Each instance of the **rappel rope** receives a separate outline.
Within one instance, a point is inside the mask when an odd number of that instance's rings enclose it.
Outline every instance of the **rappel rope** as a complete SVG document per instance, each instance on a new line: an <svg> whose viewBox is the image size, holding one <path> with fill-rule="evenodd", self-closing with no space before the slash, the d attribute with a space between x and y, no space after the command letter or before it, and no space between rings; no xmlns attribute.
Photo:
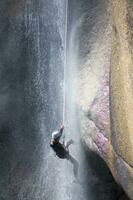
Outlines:
<svg viewBox="0 0 133 200"><path fill-rule="evenodd" d="M66 0L66 4L65 19L65 33L64 40L65 38L64 51L64 87L63 102L63 125L65 122L65 116L66 112L65 114L66 102L66 72L67 58L67 22L68 8L68 0Z"/></svg>
<svg viewBox="0 0 133 200"><path fill-rule="evenodd" d="M65 114L66 104L66 72L67 58L67 25L68 21L67 23L68 18L67 20L68 12L68 0L66 0L66 4L65 8L66 6L65 13L65 30L64 41L65 39L64 48L64 83L63 90L64 88L63 101L63 124L65 124L65 118L66 112ZM63 142L65 139L65 132L63 135Z"/></svg>

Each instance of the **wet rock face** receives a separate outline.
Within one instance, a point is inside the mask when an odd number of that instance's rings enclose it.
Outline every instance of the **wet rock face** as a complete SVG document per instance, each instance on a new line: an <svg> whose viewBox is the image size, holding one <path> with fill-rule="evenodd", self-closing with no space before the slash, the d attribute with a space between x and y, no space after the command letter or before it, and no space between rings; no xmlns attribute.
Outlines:
<svg viewBox="0 0 133 200"><path fill-rule="evenodd" d="M133 116L133 103L132 76L133 71L132 68L133 62L132 53L133 29L132 31L133 13L133 2L124 0L119 1L113 0L110 5L109 1L103 2L97 1L97 4L93 5L89 11L88 22L92 24L92 27L88 30L89 34L88 39L88 52L84 61L79 67L78 74L78 93L77 97L79 106L81 111L81 126L82 138L88 147L93 151L97 152L107 163L116 181L120 184L131 199L133 199L133 154L133 127L132 122ZM82 20L82 26L85 27L86 22ZM105 12L101 12L103 8Z"/></svg>
<svg viewBox="0 0 133 200"><path fill-rule="evenodd" d="M111 103L111 127L112 133L111 142L118 157L121 158L121 163L115 162L118 174L118 178L122 181L122 185L127 192L131 199L133 199L133 186L132 188L133 182L133 127L132 123L133 115L133 87L132 83L133 71L132 67L133 63L132 50L133 46L132 45L132 39L133 41L132 33L133 29L132 25L133 15L133 2L129 1L122 1L118 2L113 0L113 45L111 62L111 85L110 89ZM125 179L122 179L121 176L125 177ZM121 170L123 173L122 175Z"/></svg>
<svg viewBox="0 0 133 200"><path fill-rule="evenodd" d="M87 11L88 15L87 20L83 18L82 23L79 29L80 34L83 34L84 27L88 26L85 24L89 24L88 33L84 37L87 42L86 46L85 46L87 54L84 58L83 63L79 64L78 69L78 92L77 97L81 112L81 123L82 137L91 150L95 150L95 151L99 152L100 156L105 157L107 156L108 144L111 137L110 130L110 121L109 98L109 69L110 65L111 45L111 35L112 31L110 9L110 5L108 1L104 2L105 1L95 1L91 7L90 5L90 9L91 10ZM81 48L83 44L82 37L80 41L81 45L80 44Z"/></svg>

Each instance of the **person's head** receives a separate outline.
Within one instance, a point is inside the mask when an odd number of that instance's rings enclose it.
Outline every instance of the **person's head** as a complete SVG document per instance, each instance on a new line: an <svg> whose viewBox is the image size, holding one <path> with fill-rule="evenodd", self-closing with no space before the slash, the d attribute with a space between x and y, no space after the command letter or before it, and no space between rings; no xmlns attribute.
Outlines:
<svg viewBox="0 0 133 200"><path fill-rule="evenodd" d="M60 132L63 133L64 127L63 123L60 127Z"/></svg>

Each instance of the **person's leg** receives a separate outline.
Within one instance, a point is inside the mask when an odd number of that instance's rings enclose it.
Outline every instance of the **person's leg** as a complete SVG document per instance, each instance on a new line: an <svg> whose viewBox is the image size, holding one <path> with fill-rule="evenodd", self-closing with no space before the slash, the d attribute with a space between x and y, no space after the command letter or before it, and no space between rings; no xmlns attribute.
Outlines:
<svg viewBox="0 0 133 200"><path fill-rule="evenodd" d="M75 142L71 139L72 140L70 140L67 142L65 142L65 147L68 151L68 147Z"/></svg>
<svg viewBox="0 0 133 200"><path fill-rule="evenodd" d="M71 155L69 153L69 160L73 165L73 171L75 178L78 178L78 174L79 164L77 160Z"/></svg>

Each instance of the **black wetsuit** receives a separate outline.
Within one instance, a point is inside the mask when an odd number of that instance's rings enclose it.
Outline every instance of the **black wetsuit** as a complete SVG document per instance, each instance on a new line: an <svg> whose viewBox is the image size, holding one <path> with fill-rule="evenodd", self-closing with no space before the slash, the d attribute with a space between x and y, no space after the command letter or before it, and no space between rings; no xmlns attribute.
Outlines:
<svg viewBox="0 0 133 200"><path fill-rule="evenodd" d="M62 159L69 159L69 153L65 148L60 142L56 142L58 143L50 144L50 145L55 152L58 157Z"/></svg>

